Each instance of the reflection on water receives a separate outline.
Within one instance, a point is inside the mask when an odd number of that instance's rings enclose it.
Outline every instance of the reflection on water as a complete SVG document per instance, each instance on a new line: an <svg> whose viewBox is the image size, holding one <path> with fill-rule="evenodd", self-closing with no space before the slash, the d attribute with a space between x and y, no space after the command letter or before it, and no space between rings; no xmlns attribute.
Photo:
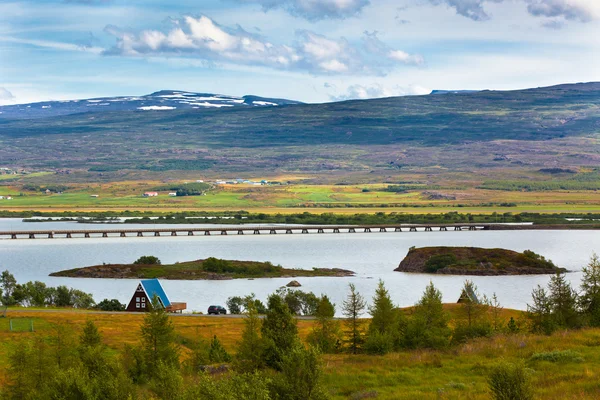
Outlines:
<svg viewBox="0 0 600 400"><path fill-rule="evenodd" d="M299 278L303 290L327 294L338 306L338 313L351 281L368 300L373 295L378 278L384 280L395 302L401 306L409 306L415 303L430 280L443 292L445 302L457 301L465 277L402 273L393 271L412 246L455 246L498 247L521 251L529 249L541 254L563 267L576 272L568 274L568 279L578 288L581 276L579 272L594 251L600 252L600 234L596 231L449 231L445 232L425 232L286 235L247 235L175 237L10 240L0 240L0 270L9 269L20 282L39 280L53 286L64 284L93 294L97 301L107 298L117 298L122 302L128 302L137 284L131 280L56 278L47 276L53 271L105 263L129 263L143 255L154 255L166 263L214 257L227 259L267 261L290 268L307 268L320 267L349 269L356 272L356 277L332 278ZM190 310L205 311L210 304L223 303L230 296L254 293L264 301L268 294L289 282L290 278L216 281L162 281L172 301L186 301ZM480 292L490 295L495 292L504 307L525 309L532 290L537 284L546 285L550 276L468 277L478 285ZM99 225L62 222L36 223L23 223L15 219L0 220L0 230L13 230L87 228L96 229ZM140 225L127 225L132 230ZM141 225L149 228L153 225Z"/></svg>

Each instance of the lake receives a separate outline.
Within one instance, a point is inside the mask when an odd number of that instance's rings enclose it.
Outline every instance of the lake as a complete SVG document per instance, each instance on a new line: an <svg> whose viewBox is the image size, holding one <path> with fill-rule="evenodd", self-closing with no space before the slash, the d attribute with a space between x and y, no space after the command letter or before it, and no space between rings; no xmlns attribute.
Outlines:
<svg viewBox="0 0 600 400"><path fill-rule="evenodd" d="M338 315L343 300L347 294L349 283L354 283L361 294L369 301L380 278L384 281L395 303L402 307L413 305L419 298L430 280L442 291L445 302L454 302L458 299L463 282L467 278L473 280L481 293L490 296L495 292L503 307L524 309L531 300L531 291L537 285L547 285L550 275L489 277L441 276L393 272L412 246L471 246L489 248L499 247L519 251L528 249L540 254L571 271L567 276L575 288L579 288L582 266L587 264L593 252L600 252L600 232L591 230L547 231L472 231L329 234L195 236L70 239L0 240L0 270L8 269L22 283L31 280L40 280L51 286L64 285L92 293L97 302L105 298L116 298L124 303L128 303L137 285L136 280L91 279L48 277L49 273L65 269L108 263L129 263L144 255L156 255L164 264L212 257L241 260L267 261L287 267L308 269L316 267L349 269L357 273L354 277L296 278L302 285L302 290L328 295L337 306ZM188 310L205 312L210 304L224 304L228 297L253 293L264 302L268 295L289 282L290 278L214 281L162 281L170 300L188 302ZM19 219L0 219L0 231L10 230L97 229L100 225L63 222L24 223ZM126 224L127 228L153 228L153 225ZM193 225L155 225L159 227L184 227ZM117 229L120 225L109 225L108 229Z"/></svg>

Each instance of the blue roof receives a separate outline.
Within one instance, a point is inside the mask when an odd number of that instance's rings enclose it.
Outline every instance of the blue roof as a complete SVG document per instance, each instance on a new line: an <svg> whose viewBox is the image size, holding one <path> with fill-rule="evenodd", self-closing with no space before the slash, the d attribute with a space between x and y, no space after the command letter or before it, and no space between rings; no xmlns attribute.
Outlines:
<svg viewBox="0 0 600 400"><path fill-rule="evenodd" d="M168 298L158 279L147 279L145 280L141 280L141 283L149 299L153 299L155 295L159 298L163 306L166 307L172 305Z"/></svg>

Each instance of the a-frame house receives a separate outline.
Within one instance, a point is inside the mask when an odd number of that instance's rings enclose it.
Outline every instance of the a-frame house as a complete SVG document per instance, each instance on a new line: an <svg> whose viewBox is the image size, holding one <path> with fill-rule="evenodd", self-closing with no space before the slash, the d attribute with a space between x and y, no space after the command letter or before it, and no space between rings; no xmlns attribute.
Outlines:
<svg viewBox="0 0 600 400"><path fill-rule="evenodd" d="M152 307L152 299L156 296L159 306L166 309L167 312L173 312L182 311L187 307L186 303L174 303L170 301L159 280L157 279L146 279L140 281L125 311L136 312L142 312L149 311Z"/></svg>

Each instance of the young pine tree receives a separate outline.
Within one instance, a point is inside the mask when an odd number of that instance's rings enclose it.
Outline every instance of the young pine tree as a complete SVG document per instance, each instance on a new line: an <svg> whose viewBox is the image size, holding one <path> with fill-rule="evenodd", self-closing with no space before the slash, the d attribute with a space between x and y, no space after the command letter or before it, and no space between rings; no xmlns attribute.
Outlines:
<svg viewBox="0 0 600 400"><path fill-rule="evenodd" d="M396 327L396 315L392 301L388 291L385 287L384 282L380 280L373 299L373 305L369 309L369 313L372 318L369 327L369 334L372 332L377 332L381 334L391 334L392 330Z"/></svg>
<svg viewBox="0 0 600 400"><path fill-rule="evenodd" d="M244 328L241 340L238 344L236 355L235 366L238 371L243 372L253 372L264 367L263 353L264 351L264 343L260 335L261 327L261 322L255 305L253 300L248 299L245 306L246 312L246 317L244 320Z"/></svg>
<svg viewBox="0 0 600 400"><path fill-rule="evenodd" d="M276 399L297 400L324 400L327 398L321 386L322 369L319 351L312 347L306 348L299 342L296 342L292 349L283 356L281 364L281 372L273 380L271 387Z"/></svg>
<svg viewBox="0 0 600 400"><path fill-rule="evenodd" d="M343 303L342 312L346 318L345 322L346 328L347 341L349 345L350 350L353 354L357 354L363 342L361 324L359 320L360 317L364 312L366 305L364 299L360 293L356 291L354 284L349 284L350 292L347 297L347 298Z"/></svg>
<svg viewBox="0 0 600 400"><path fill-rule="evenodd" d="M85 347L96 347L102 345L102 337L93 321L88 320L85 325L83 330L80 336L80 346Z"/></svg>
<svg viewBox="0 0 600 400"><path fill-rule="evenodd" d="M369 312L372 317L369 327L367 339L365 345L367 352L374 354L384 354L392 350L394 343L394 337L397 332L397 314L388 291L385 287L384 283L380 280L373 299L373 305L369 308Z"/></svg>
<svg viewBox="0 0 600 400"><path fill-rule="evenodd" d="M179 351L175 339L174 327L166 311L158 303L156 296L153 300L153 305L145 317L141 329L141 342L142 352L147 370L146 371L148 375L152 376L160 361L166 367L179 365Z"/></svg>
<svg viewBox="0 0 600 400"><path fill-rule="evenodd" d="M262 337L265 343L265 347L264 358L267 366L278 370L283 355L290 350L298 339L298 335L296 321L292 315L288 307L279 295L274 294L268 297L268 308L264 319L261 328Z"/></svg>
<svg viewBox="0 0 600 400"><path fill-rule="evenodd" d="M489 303L492 321L492 327L495 333L502 329L504 324L504 320L502 319L501 315L503 308L500 303L495 292L491 299ZM514 324L514 318L513 321Z"/></svg>
<svg viewBox="0 0 600 400"><path fill-rule="evenodd" d="M442 296L441 292L430 282L424 292L422 297L415 307L412 315L407 324L404 343L406 347L413 348L442 348L448 346L451 331L448 325L449 317L447 313L443 310Z"/></svg>
<svg viewBox="0 0 600 400"><path fill-rule="evenodd" d="M583 275L582 279L581 288L582 293L579 298L579 305L589 325L593 327L600 327L600 260L597 254L593 254L587 266L583 267L582 271Z"/></svg>
<svg viewBox="0 0 600 400"><path fill-rule="evenodd" d="M332 353L337 350L340 335L338 322L333 319L335 312L335 306L326 295L322 295L319 300L315 315L317 321L313 329L308 338L309 342L323 353Z"/></svg>
<svg viewBox="0 0 600 400"><path fill-rule="evenodd" d="M223 363L231 361L231 357L222 345L215 334L211 343L209 353L209 359L211 363Z"/></svg>
<svg viewBox="0 0 600 400"><path fill-rule="evenodd" d="M527 305L528 317L531 322L531 330L535 333L543 333L549 335L556 330L556 325L554 319L553 321L552 308L552 302L544 288L539 285L532 292L533 305Z"/></svg>
<svg viewBox="0 0 600 400"><path fill-rule="evenodd" d="M549 298L551 302L553 318L558 326L566 328L575 328L580 327L580 318L577 307L578 303L577 293L572 288L569 282L566 281L564 273L558 273L551 278L548 286L549 288Z"/></svg>

